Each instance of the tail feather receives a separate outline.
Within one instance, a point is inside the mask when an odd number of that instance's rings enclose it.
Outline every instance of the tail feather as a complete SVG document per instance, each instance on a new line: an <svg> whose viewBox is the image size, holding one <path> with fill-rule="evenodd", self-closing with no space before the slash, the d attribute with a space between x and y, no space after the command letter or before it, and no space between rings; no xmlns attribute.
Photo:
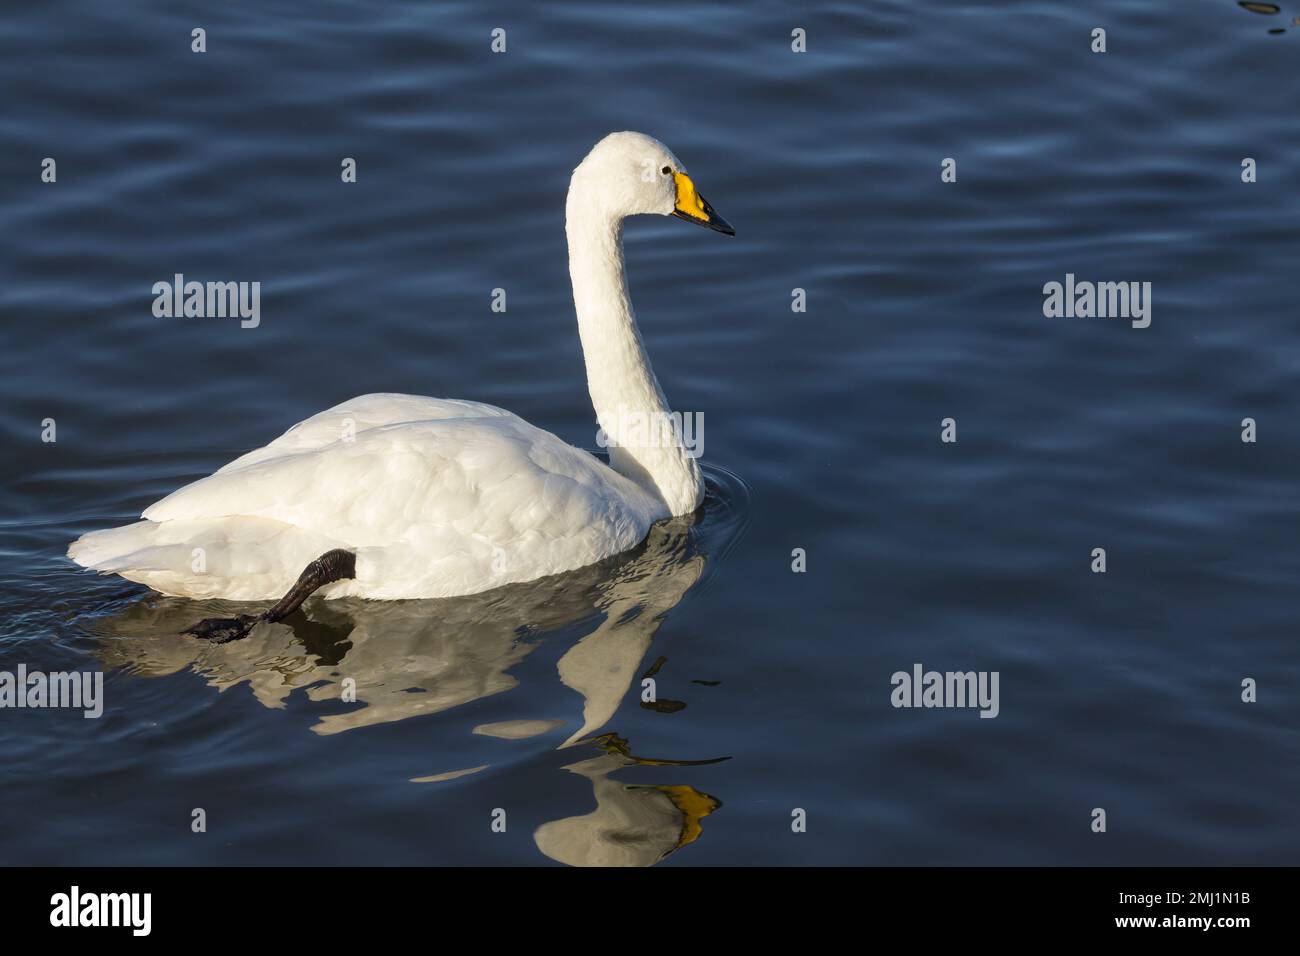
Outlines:
<svg viewBox="0 0 1300 956"><path fill-rule="evenodd" d="M129 525L88 532L70 544L66 555L81 566L105 572L112 572L144 560L143 553L153 549L156 543L157 524L147 521L142 521ZM141 569L147 568L146 564L140 563Z"/></svg>
<svg viewBox="0 0 1300 956"><path fill-rule="evenodd" d="M211 519L157 522L144 520L128 525L86 533L70 545L66 555L79 565L104 573L113 573L168 595L196 598L224 598L234 600L263 600L279 598L294 582L304 566L323 553L341 546L335 540L285 523L264 518L229 516Z"/></svg>

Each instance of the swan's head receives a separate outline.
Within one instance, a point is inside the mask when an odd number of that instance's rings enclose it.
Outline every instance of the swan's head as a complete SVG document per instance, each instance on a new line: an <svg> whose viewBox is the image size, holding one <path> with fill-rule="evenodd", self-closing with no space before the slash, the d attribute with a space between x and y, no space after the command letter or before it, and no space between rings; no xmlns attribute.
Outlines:
<svg viewBox="0 0 1300 956"><path fill-rule="evenodd" d="M617 132L607 136L596 145L574 171L569 190L569 203L594 208L615 219L638 214L670 215L734 237L734 230L699 193L680 161L660 142L649 136L635 132Z"/></svg>

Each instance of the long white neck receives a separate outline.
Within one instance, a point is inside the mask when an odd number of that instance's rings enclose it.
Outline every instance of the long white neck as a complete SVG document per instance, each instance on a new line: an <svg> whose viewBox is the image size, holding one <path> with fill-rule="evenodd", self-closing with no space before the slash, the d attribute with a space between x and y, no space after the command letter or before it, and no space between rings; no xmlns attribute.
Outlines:
<svg viewBox="0 0 1300 956"><path fill-rule="evenodd" d="M591 400L609 448L611 467L663 502L672 516L692 513L703 500L704 487L699 468L682 441L680 432L668 425L671 413L651 366L629 301L624 270L621 219L595 206L577 200L571 188L566 208L566 226L572 287Z"/></svg>

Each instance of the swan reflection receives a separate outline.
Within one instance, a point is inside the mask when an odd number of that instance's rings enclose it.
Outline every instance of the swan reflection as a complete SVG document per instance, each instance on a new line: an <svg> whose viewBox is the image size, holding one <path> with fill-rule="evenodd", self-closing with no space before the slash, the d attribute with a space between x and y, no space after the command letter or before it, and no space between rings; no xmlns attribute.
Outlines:
<svg viewBox="0 0 1300 956"><path fill-rule="evenodd" d="M100 653L106 666L155 677L191 669L220 691L245 683L262 705L279 709L296 689L315 702L348 701L354 688L356 703L343 712L322 715L311 730L324 735L436 713L509 690L519 683L508 671L538 647L547 634L579 627L587 631L558 661L559 679L583 698L582 722L563 744L567 746L601 728L616 711L665 615L700 577L706 561L694 538L691 519L678 519L655 527L642 547L627 555L569 574L460 598L382 602L345 599L309 603L302 613L277 624L259 626L245 639L218 646L177 635L196 612L195 602L164 598L144 599L107 621Z"/></svg>
<svg viewBox="0 0 1300 956"><path fill-rule="evenodd" d="M653 638L668 614L705 573L711 558L733 542L744 516L730 497L719 495L711 474L710 493L700 514L657 524L639 548L576 572L459 598L386 602L317 599L283 622L258 626L244 640L216 645L179 635L196 616L227 614L237 606L223 602L197 602L150 595L91 625L103 665L146 678L193 672L219 692L244 683L265 708L284 708L295 691L325 705L310 730L324 736L442 712L507 691L520 683L510 671L547 641L569 643L556 664L559 681L546 706L553 712L477 725L472 732L489 740L514 741L565 734L557 749L594 745L603 753L561 767L591 780L598 807L591 813L542 825L536 832L536 845L547 856L570 864L645 865L698 838L700 820L719 805L717 800L685 786L627 786L611 778L612 772L641 761L609 743L614 735L596 736L611 720L644 667ZM489 769L487 764L406 778L444 784Z"/></svg>
<svg viewBox="0 0 1300 956"><path fill-rule="evenodd" d="M649 866L698 839L702 832L701 820L722 805L717 798L686 785L629 785L610 778L614 772L627 766L678 766L714 764L726 758L698 761L651 760L630 755L626 741L610 733L594 742L605 751L604 755L570 764L563 769L590 779L597 807L586 815L570 817L540 825L533 836L538 847L547 857L572 866Z"/></svg>

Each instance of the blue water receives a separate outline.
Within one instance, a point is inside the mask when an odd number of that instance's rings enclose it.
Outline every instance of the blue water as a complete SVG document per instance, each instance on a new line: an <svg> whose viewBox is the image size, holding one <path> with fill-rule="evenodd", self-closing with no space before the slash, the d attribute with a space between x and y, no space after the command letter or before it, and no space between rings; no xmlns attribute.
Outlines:
<svg viewBox="0 0 1300 956"><path fill-rule="evenodd" d="M0 22L0 429L0 670L103 670L106 711L0 710L0 863L1294 864L1300 854L1296 617L1300 559L1300 320L1294 300L1300 210L1299 5L1260 15L1227 0L1156 3L584 4L332 3L27 3ZM175 631L228 605L184 602L74 568L62 555L72 537L132 520L151 502L333 403L374 390L412 392L498 403L580 447L596 447L568 285L562 216L569 171L602 134L627 127L656 135L678 154L738 238L645 217L626 230L631 292L659 378L674 408L703 414L710 496L702 513L603 566L458 602L321 602L236 644L208 647ZM173 277L262 282L261 324L153 317L151 285ZM920 662L928 669L998 671L1001 711L892 708L890 675ZM1045 318L1042 287L1066 277L1152 283L1151 327L1098 318ZM588 657L602 676L585 697L559 678L564 658ZM580 741L584 704L610 711ZM659 705L641 703L644 674L656 680ZM358 160L358 182L340 182L342 158ZM190 52L192 28L207 29L207 53ZM42 158L57 159L57 183L40 182ZM1090 52L1093 28L1107 29L1107 53ZM943 158L957 159L957 182L940 182ZM807 30L807 53L790 51L793 28ZM489 50L494 27L507 30L506 53ZM1241 182L1244 157L1257 160L1258 182ZM507 289L508 311L491 311L492 289ZM956 419L957 442L940 441L942 419Z"/></svg>

